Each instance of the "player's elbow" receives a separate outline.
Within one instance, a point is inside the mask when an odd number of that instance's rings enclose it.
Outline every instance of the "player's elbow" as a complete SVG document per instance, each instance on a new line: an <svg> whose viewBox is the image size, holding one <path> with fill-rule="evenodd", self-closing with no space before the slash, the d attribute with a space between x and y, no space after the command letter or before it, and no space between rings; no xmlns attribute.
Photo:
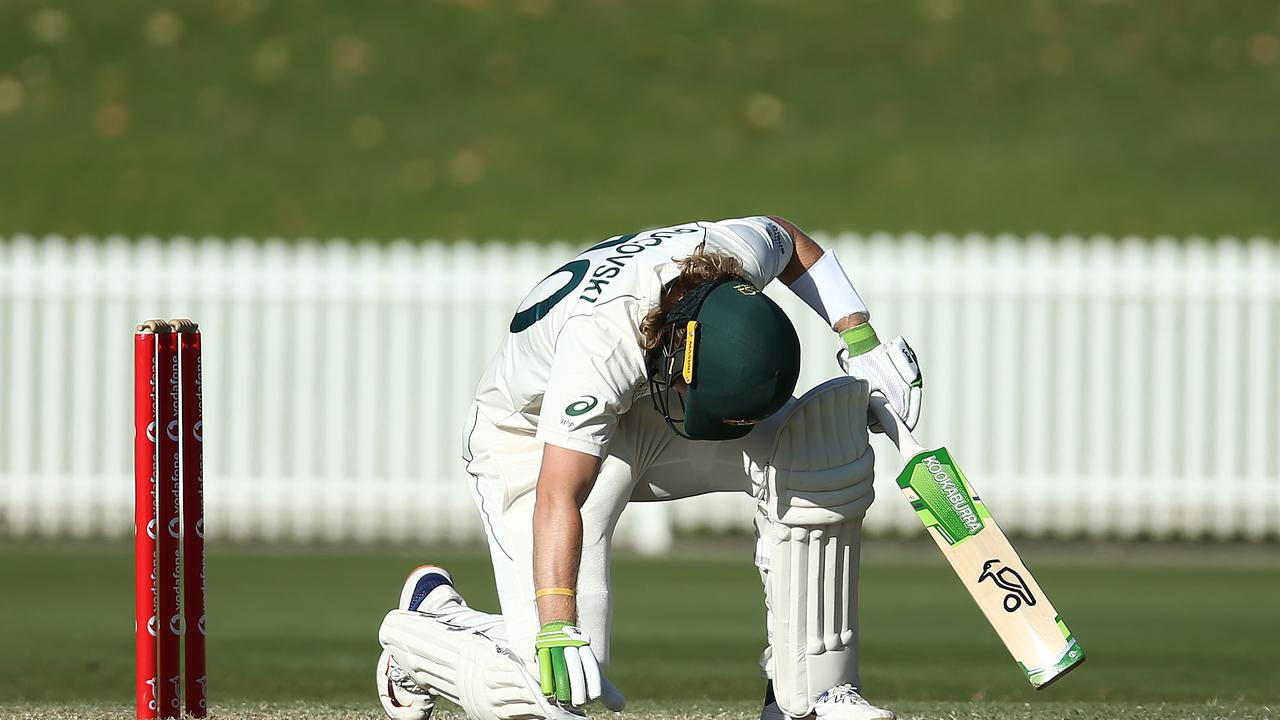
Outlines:
<svg viewBox="0 0 1280 720"><path fill-rule="evenodd" d="M589 454L548 444L544 448L542 463L536 487L536 502L553 508L563 505L581 506L589 493L600 464L600 459Z"/></svg>

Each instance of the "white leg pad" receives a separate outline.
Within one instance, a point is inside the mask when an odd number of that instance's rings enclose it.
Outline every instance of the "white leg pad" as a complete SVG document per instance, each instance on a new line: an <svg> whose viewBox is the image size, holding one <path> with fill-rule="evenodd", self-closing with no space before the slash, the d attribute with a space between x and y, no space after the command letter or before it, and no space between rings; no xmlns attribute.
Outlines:
<svg viewBox="0 0 1280 720"><path fill-rule="evenodd" d="M492 623L474 623L450 617L451 613L417 612L394 610L385 617L379 632L379 641L402 668L412 674L415 681L460 706L472 720L582 720L582 716L549 703L541 694L540 685L516 654L503 643L485 632L486 624L501 626L501 616L485 616L496 619Z"/></svg>
<svg viewBox="0 0 1280 720"><path fill-rule="evenodd" d="M818 695L843 682L858 685L857 630L857 587L862 520L873 499L873 454L867 442L867 384L844 376L815 387L784 411L773 450L765 462L751 468L759 502L755 520L757 539L756 561L765 586L770 645L762 660L766 675L773 681L778 706L788 715L799 718L809 714Z"/></svg>

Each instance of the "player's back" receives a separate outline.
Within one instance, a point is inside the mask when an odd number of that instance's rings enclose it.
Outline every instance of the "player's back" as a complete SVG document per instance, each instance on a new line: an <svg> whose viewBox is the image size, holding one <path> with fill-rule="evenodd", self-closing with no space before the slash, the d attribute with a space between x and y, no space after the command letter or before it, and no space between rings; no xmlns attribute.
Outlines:
<svg viewBox="0 0 1280 720"><path fill-rule="evenodd" d="M738 257L746 278L761 288L776 276L791 252L783 231L764 217L715 222L692 222L613 237L588 248L550 273L529 292L513 314L506 337L478 385L476 400L481 415L499 428L526 433L536 432L544 393L552 379L555 356L571 345L573 352L589 354L611 379L620 411L625 411L636 394L644 391L646 375L639 333L640 320L659 302L664 285L679 273L677 262L700 247ZM564 342L566 335L574 335L572 342Z"/></svg>

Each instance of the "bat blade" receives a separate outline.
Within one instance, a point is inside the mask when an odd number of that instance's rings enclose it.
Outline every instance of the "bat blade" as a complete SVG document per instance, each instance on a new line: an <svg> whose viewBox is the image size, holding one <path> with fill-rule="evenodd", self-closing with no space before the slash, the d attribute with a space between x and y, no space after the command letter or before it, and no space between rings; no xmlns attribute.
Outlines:
<svg viewBox="0 0 1280 720"><path fill-rule="evenodd" d="M911 456L897 479L899 486L964 585L1034 687L1041 690L1082 663L1086 657L1083 650L946 449L941 447L934 450L923 450Z"/></svg>

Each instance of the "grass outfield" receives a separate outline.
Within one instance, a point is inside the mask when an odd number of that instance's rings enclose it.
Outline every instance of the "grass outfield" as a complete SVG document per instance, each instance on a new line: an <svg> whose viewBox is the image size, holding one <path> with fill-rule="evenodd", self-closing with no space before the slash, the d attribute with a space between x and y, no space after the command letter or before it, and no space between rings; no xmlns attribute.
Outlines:
<svg viewBox="0 0 1280 720"><path fill-rule="evenodd" d="M1115 702L1067 703L1046 701L1032 706L1019 702L983 701L959 702L929 702L906 701L894 704L900 720L1271 720L1279 716L1270 707L1240 703L1168 704L1141 705ZM381 710L367 704L347 706L296 703L292 704L220 706L215 708L213 718L232 720L386 720ZM752 703L663 702L643 701L628 705L624 717L630 720L757 720L760 708ZM136 716L131 707L99 705L64 707L28 705L0 708L0 720L70 720L74 719L133 720ZM433 720L467 720L461 711L450 709L433 714Z"/></svg>
<svg viewBox="0 0 1280 720"><path fill-rule="evenodd" d="M863 679L869 697L920 717L1268 717L1279 697L1274 662L1280 607L1272 601L1280 582L1280 564L1273 547L1138 547L1022 543L1024 557L1088 651L1089 662L1041 694L1030 688L934 548L923 543L867 541L862 581ZM476 607L495 607L486 558L457 549L418 551L401 548L284 548L215 546L209 561L209 678L212 701L225 717L265 717L292 712L286 706L301 703L313 717L364 717L377 711L371 683L378 621L396 597L403 572L425 559L448 565ZM760 592L745 541L693 545L675 560L620 558L613 573L616 592L613 680L634 703L639 716L750 716L762 691L755 664L763 637ZM0 625L0 715L56 717L87 707L89 716L124 716L132 697L131 554L127 544L0 544L5 590Z"/></svg>
<svg viewBox="0 0 1280 720"><path fill-rule="evenodd" d="M756 212L782 213L815 230L1276 234L1280 216L1274 190L1280 183L1280 16L1271 0L1120 2L922 0L918 2L754 1L447 0L358 3L341 0L111 0L107 2L2 1L0 7L0 232L183 233L570 239L578 243L662 223Z"/></svg>

